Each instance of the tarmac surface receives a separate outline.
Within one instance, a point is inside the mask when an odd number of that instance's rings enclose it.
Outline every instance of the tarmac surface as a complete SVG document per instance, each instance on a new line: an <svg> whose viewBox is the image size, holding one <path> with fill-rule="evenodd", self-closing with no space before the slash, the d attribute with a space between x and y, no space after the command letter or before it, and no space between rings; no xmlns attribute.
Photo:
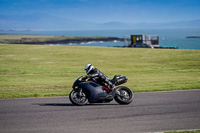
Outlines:
<svg viewBox="0 0 200 133"><path fill-rule="evenodd" d="M200 89L195 90L177 91L154 92L146 93L136 93L133 102L128 105L120 105L113 101L111 103L91 104L84 106L73 106L70 102L68 97L33 98L17 99L0 99L0 133L122 133L136 133L159 132L175 130L183 130L200 129Z"/></svg>

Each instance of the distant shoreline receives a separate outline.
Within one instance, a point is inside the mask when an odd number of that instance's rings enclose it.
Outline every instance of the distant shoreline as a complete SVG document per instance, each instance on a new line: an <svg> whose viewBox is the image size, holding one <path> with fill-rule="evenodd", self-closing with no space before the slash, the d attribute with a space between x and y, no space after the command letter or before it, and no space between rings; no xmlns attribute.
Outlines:
<svg viewBox="0 0 200 133"><path fill-rule="evenodd" d="M76 36L59 36L41 35L24 35L4 34L0 34L0 43L13 44L37 44L41 45L48 44L77 44L93 42L104 42L121 41L125 41L123 40L125 39L116 37L98 36L88 36L84 37Z"/></svg>
<svg viewBox="0 0 200 133"><path fill-rule="evenodd" d="M200 36L188 36L185 38L200 38Z"/></svg>

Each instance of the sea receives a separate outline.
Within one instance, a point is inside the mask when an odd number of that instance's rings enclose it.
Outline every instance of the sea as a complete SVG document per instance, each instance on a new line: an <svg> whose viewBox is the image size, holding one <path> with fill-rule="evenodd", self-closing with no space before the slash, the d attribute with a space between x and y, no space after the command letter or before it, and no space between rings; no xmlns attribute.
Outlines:
<svg viewBox="0 0 200 133"><path fill-rule="evenodd" d="M191 36L198 36L200 37L200 28L196 28L198 29L136 29L116 30L16 30L4 31L0 31L0 34L17 34L38 35L52 35L73 36L106 36L113 37L126 38L130 38L130 35L144 34L151 35L158 35L159 37L159 45L163 47L177 47L180 49L185 49L200 50L200 38L186 38L186 37ZM77 44L57 44L55 45L75 46L92 46L105 47L122 46L127 45L128 42L121 42L116 41L110 42L106 42L100 41L102 42L92 42Z"/></svg>

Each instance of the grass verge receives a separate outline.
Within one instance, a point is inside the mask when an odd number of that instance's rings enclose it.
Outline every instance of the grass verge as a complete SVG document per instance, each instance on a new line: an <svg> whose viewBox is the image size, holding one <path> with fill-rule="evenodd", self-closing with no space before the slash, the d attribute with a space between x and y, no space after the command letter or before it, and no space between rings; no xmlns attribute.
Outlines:
<svg viewBox="0 0 200 133"><path fill-rule="evenodd" d="M111 78L115 75L119 74L124 75L129 79L125 86L129 87L135 92L143 92L154 91L171 90L194 89L200 88L200 50L180 50L158 49L111 48L99 47L88 47L66 46L29 45L0 44L0 98L36 97L51 96L64 96L69 94L74 80L80 75L85 73L83 69L86 64L91 63Z"/></svg>
<svg viewBox="0 0 200 133"><path fill-rule="evenodd" d="M200 130L196 130L192 131L176 131L164 132L167 133L200 133Z"/></svg>

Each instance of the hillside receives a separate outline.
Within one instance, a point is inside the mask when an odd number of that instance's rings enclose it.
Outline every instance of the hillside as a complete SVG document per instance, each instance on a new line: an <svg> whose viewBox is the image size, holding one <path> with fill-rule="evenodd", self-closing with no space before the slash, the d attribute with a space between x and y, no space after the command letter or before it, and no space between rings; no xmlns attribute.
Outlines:
<svg viewBox="0 0 200 133"><path fill-rule="evenodd" d="M54 16L45 14L37 13L33 13L35 14L21 15L0 15L0 30L8 30L12 29L16 30L20 29L37 30L87 30L96 29L94 30L101 29L139 29L146 28L144 29L159 28L200 28L200 19L188 21L171 21L164 23L152 23L142 22L138 23L132 22L126 23L122 21L114 22L101 23L97 23L86 21L75 20Z"/></svg>
<svg viewBox="0 0 200 133"><path fill-rule="evenodd" d="M10 35L4 34L6 35L0 35L0 45L1 43L12 44L68 44L75 43L77 44L91 42L97 42L102 41L106 42L111 41L122 41L125 39L114 37L97 36L91 37L83 37L65 36L54 36L36 35Z"/></svg>

